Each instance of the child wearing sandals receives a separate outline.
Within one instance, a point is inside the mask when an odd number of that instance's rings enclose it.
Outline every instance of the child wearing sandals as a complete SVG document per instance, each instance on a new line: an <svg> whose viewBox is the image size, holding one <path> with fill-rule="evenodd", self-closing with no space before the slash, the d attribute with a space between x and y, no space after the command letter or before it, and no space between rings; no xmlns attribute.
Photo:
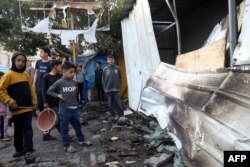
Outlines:
<svg viewBox="0 0 250 167"><path fill-rule="evenodd" d="M57 81L47 90L47 94L60 99L59 106L60 125L61 129L61 135L64 148L65 151L71 153L76 152L76 149L72 146L70 144L68 132L69 132L69 123L72 123L71 124L75 130L78 139L78 143L81 145L90 145L90 142L86 142L84 136L82 132L80 121L79 114L77 110L77 105L78 103L77 98L78 92L77 88L77 84L73 79L73 78L75 74L75 66L68 62L66 62L62 65L63 77Z"/></svg>
<svg viewBox="0 0 250 167"><path fill-rule="evenodd" d="M9 141L10 139L7 133L8 127L8 116L7 118L8 113L8 109L6 105L0 101L0 137L2 141ZM0 72L0 80L1 78L4 74L3 72Z"/></svg>
<svg viewBox="0 0 250 167"><path fill-rule="evenodd" d="M25 72L27 58L23 53L19 52L15 52L12 57L11 62L12 60L12 65L10 69L3 76L0 81L0 100L4 103L8 105L11 114L13 118L14 126L14 144L16 152L12 157L20 157L25 155L25 159L27 164L31 163L35 161L35 159L32 152L34 152L33 145L33 140L32 117L32 113L37 103L37 100L35 90L32 84L32 80L27 72Z"/></svg>

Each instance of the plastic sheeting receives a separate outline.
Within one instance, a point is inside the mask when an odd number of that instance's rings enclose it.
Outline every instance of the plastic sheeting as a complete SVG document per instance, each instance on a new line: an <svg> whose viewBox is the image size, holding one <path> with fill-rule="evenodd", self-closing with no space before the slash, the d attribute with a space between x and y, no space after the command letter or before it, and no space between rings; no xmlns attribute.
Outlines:
<svg viewBox="0 0 250 167"><path fill-rule="evenodd" d="M48 33L49 31L49 18L48 17L44 19L38 23L35 27L31 28L27 28L27 29L32 31L36 33Z"/></svg>
<svg viewBox="0 0 250 167"><path fill-rule="evenodd" d="M214 28L207 40L204 45L205 46L207 46L217 41L226 37L226 35L227 29L223 29L222 25L219 23L214 27ZM228 28L228 25L227 26Z"/></svg>
<svg viewBox="0 0 250 167"><path fill-rule="evenodd" d="M80 34L84 34L84 37L87 42L92 43L96 43L97 41L95 35L97 26L99 19L97 18L94 22L92 26L87 30L59 30L49 29L49 18L45 18L45 19L39 22L36 26L32 28L27 28L30 30L36 33L45 33L50 34L50 33L59 35L61 39L61 44L64 45L69 46L70 44L70 40L75 40L78 35Z"/></svg>
<svg viewBox="0 0 250 167"><path fill-rule="evenodd" d="M95 66L96 62L98 61L102 63L102 70L106 65L107 67L107 56L109 55L100 55L96 57L89 62L86 67L86 75L85 79L89 81L91 85L92 88L94 86L95 72L96 67ZM83 62L87 60L89 58L87 57L78 57L78 61L80 65L81 63L79 62Z"/></svg>
<svg viewBox="0 0 250 167"><path fill-rule="evenodd" d="M149 6L148 1L138 0L134 7L133 11L130 13L128 18L123 19L121 23L122 25L123 45L124 49L124 53L126 68L128 83L129 105L132 109L137 110L140 102L140 98L142 90L150 76L160 63L160 59L158 50L153 29L151 15Z"/></svg>
<svg viewBox="0 0 250 167"><path fill-rule="evenodd" d="M9 67L7 66L0 66L0 72L5 72L9 70Z"/></svg>

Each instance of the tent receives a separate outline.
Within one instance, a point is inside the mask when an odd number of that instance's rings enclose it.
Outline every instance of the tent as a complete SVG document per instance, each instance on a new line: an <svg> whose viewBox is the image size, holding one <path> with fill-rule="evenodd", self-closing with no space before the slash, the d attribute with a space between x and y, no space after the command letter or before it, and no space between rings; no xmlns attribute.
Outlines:
<svg viewBox="0 0 250 167"><path fill-rule="evenodd" d="M0 66L0 70L1 72L5 72L9 70L9 67L7 66Z"/></svg>
<svg viewBox="0 0 250 167"><path fill-rule="evenodd" d="M96 62L100 61L102 65L102 69L108 65L107 60L107 56L109 55L103 54L101 55L96 55L98 56L93 55L85 56L78 56L77 61L77 65L83 65L83 67L85 70L85 79L88 83L86 84L89 86L85 86L86 89L86 87L92 90L94 89L95 70L96 67L95 66ZM120 94L122 98L127 98L127 80L126 76L125 67L124 57L119 57L118 63L121 70L122 76L122 83L121 87ZM92 91L90 97L88 97L87 92L87 90L84 90L83 94L84 98L82 99L92 99L94 93Z"/></svg>

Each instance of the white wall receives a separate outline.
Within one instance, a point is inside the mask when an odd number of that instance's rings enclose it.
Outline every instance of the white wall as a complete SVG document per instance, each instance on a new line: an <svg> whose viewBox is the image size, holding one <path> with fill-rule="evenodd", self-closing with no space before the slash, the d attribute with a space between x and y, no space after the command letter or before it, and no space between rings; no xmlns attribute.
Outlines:
<svg viewBox="0 0 250 167"><path fill-rule="evenodd" d="M124 49L125 61L128 83L129 103L129 107L133 109L133 110L137 110L139 105L142 90L146 84L146 82L160 63L160 59L154 33L149 5L147 0L137 0L136 4L135 4L133 9L128 18L123 19L121 23L122 25L123 45Z"/></svg>

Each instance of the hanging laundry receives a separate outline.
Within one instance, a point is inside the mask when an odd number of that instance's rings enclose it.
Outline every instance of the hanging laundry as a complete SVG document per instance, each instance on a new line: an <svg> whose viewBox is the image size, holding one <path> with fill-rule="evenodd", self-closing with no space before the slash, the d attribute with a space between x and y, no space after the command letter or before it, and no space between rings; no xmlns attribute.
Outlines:
<svg viewBox="0 0 250 167"><path fill-rule="evenodd" d="M27 29L36 33L48 33L49 31L49 18L48 17L38 23L35 27L31 28L27 28Z"/></svg>
<svg viewBox="0 0 250 167"><path fill-rule="evenodd" d="M89 28L86 32L82 33L84 34L84 38L87 42L92 43L97 43L96 36L95 38L96 30L99 19L97 18L94 22L91 28Z"/></svg>
<svg viewBox="0 0 250 167"><path fill-rule="evenodd" d="M35 27L31 28L27 28L30 30L37 33L46 33L49 35L51 34L49 33L55 34L60 36L61 40L61 44L64 45L69 46L71 40L75 40L78 35L83 34L86 41L90 43L95 43L97 42L95 34L96 34L96 30L99 19L97 17L91 27L87 30L61 30L49 29L49 18L45 18L45 19L38 23Z"/></svg>

